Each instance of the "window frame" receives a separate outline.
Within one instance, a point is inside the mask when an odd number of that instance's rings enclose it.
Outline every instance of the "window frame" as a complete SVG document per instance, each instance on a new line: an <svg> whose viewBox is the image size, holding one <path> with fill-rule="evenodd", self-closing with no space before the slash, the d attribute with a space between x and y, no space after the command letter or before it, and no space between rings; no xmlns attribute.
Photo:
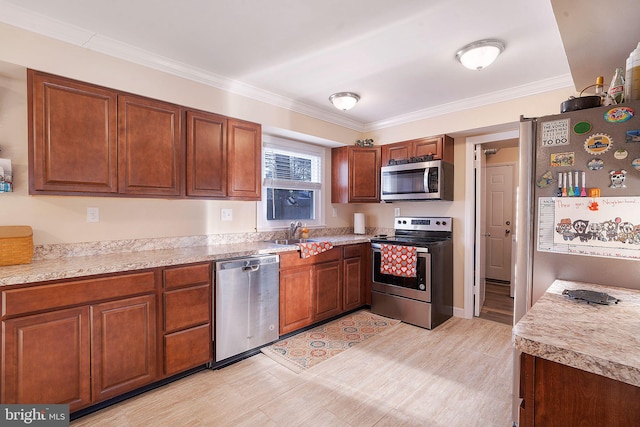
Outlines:
<svg viewBox="0 0 640 427"><path fill-rule="evenodd" d="M258 232L265 231L271 231L283 229L288 229L291 222L296 220L267 220L267 211L268 207L267 198L267 192L269 187L266 186L267 179L265 179L265 156L266 148L274 148L296 154L318 156L320 160L320 188L307 188L314 191L314 210L315 220L303 219L299 219L309 228L316 228L325 227L324 208L324 204L326 191L325 179L326 159L326 149L323 147L303 142L265 135L263 137L263 146L261 162L261 176L262 198L257 204L256 226ZM294 189L305 189L303 183L296 185ZM284 187L274 187L277 188L286 188Z"/></svg>

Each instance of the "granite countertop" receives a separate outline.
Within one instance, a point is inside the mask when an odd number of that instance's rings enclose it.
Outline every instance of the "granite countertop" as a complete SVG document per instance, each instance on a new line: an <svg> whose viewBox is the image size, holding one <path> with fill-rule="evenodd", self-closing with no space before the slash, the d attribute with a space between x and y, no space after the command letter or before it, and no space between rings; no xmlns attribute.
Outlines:
<svg viewBox="0 0 640 427"><path fill-rule="evenodd" d="M522 352L640 387L640 290L621 288L561 280L556 280L547 291L515 326L513 332L515 347ZM620 300L617 304L603 305L591 304L562 295L564 289L585 289L606 293Z"/></svg>
<svg viewBox="0 0 640 427"><path fill-rule="evenodd" d="M271 254L299 249L297 245L280 245L264 242L248 242L244 243L220 244L204 246L196 246L168 249L149 250L103 254L98 255L65 257L54 259L35 260L28 264L0 267L0 287L3 286L70 278L151 268L225 259L261 254ZM317 241L329 241L335 246L370 242L369 236L363 235L338 235L313 238Z"/></svg>

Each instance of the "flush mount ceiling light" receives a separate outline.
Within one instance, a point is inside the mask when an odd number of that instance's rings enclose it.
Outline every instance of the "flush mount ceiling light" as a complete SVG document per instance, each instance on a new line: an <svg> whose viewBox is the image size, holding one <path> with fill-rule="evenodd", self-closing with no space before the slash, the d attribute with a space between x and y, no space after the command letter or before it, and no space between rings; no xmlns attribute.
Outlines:
<svg viewBox="0 0 640 427"><path fill-rule="evenodd" d="M357 94L350 92L341 92L332 94L329 98L330 102L337 108L341 110L346 111L352 108L358 102L360 98Z"/></svg>
<svg viewBox="0 0 640 427"><path fill-rule="evenodd" d="M480 70L488 66L495 61L499 54L503 52L505 48L505 45L502 41L494 39L485 39L468 44L459 50L456 54L456 59L460 62L467 68L473 70Z"/></svg>

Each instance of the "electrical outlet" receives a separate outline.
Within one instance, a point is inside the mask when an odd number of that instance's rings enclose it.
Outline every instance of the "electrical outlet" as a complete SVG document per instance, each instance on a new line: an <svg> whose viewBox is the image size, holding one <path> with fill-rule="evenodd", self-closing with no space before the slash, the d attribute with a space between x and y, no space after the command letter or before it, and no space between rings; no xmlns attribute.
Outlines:
<svg viewBox="0 0 640 427"><path fill-rule="evenodd" d="M332 214L333 217L337 217L337 208L333 207Z"/></svg>
<svg viewBox="0 0 640 427"><path fill-rule="evenodd" d="M224 221L232 221L233 217L233 213L232 209L221 209L221 220Z"/></svg>
<svg viewBox="0 0 640 427"><path fill-rule="evenodd" d="M396 217L400 216L400 208L394 208L394 216Z"/></svg>
<svg viewBox="0 0 640 427"><path fill-rule="evenodd" d="M95 207L89 207L87 208L86 221L88 223L95 223L99 222L99 208Z"/></svg>

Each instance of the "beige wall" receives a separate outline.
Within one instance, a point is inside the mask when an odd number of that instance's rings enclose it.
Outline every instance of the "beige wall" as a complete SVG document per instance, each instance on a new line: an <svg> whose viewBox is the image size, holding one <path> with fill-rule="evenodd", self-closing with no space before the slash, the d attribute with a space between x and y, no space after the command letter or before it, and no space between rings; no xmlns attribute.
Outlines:
<svg viewBox="0 0 640 427"><path fill-rule="evenodd" d="M15 193L0 194L3 210L0 225L28 224L34 228L35 244L86 242L92 241L242 232L254 232L256 225L256 203L250 202L39 196L28 196L26 77L24 68L31 68L142 95L260 123L271 128L285 129L349 145L363 136L373 138L377 145L437 134L465 135L482 134L465 131L519 121L519 115L536 116L558 112L560 102L573 94L573 90L561 90L369 132L363 135L356 131L168 74L5 25L0 23L0 39L11 42L0 43L0 147L0 157L11 158L14 166ZM465 188L465 137L457 136L455 140L455 200L451 202L433 202L355 205L331 205L329 193L325 198L325 216L328 227L352 226L354 211L365 212L367 226L392 227L394 208L400 208L402 215L441 215L454 217L455 271L455 307L463 308L463 279L465 250L463 236L470 230L464 230ZM86 223L86 207L99 207L100 223ZM234 221L220 222L220 211L222 207L233 209ZM328 163L324 179L329 186L331 174ZM334 207L338 216L332 216Z"/></svg>

